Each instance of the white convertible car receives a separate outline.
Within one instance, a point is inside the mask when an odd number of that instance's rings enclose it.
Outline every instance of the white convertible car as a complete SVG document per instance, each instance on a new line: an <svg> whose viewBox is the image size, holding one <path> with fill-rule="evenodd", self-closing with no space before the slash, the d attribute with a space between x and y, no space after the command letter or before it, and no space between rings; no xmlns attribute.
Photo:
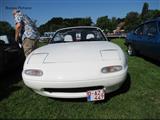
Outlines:
<svg viewBox="0 0 160 120"><path fill-rule="evenodd" d="M55 34L50 44L44 46L37 49L30 54L27 58L25 62L22 74L25 85L32 89L37 93L44 96L60 98L81 98L85 97L89 100L87 101L104 100L105 94L116 90L121 87L126 78L128 66L126 57L120 47L113 43L109 42L100 28L94 27L89 27L85 26L83 27L71 27L58 30Z"/></svg>

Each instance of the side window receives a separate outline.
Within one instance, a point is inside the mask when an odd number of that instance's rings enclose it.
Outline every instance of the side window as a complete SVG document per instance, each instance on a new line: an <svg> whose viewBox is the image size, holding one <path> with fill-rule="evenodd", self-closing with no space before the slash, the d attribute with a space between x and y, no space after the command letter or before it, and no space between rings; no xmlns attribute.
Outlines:
<svg viewBox="0 0 160 120"><path fill-rule="evenodd" d="M59 33L58 34L57 33L53 39L54 43L55 42L63 41L63 35Z"/></svg>
<svg viewBox="0 0 160 120"><path fill-rule="evenodd" d="M143 35L143 25L139 27L135 30L135 34L139 35Z"/></svg>
<svg viewBox="0 0 160 120"><path fill-rule="evenodd" d="M150 22L152 23L147 23L144 27L144 34L153 36L154 35L156 34L158 30L157 31L157 26L156 22Z"/></svg>

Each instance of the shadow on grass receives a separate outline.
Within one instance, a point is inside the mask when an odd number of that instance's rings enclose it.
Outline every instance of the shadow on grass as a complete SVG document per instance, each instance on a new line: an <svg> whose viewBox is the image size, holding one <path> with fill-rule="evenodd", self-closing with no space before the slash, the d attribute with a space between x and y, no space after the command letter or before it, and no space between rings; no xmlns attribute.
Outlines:
<svg viewBox="0 0 160 120"><path fill-rule="evenodd" d="M147 61L160 67L160 59L159 62L157 58L157 60L146 56L140 55L137 56L140 57Z"/></svg>
<svg viewBox="0 0 160 120"><path fill-rule="evenodd" d="M99 104L107 102L112 98L118 95L128 92L130 88L131 84L131 78L129 73L127 73L127 77L125 81L119 89L113 92L109 93L105 95L105 100L93 102L96 104ZM87 102L87 98L70 99L69 97L69 99L55 98L50 98L52 99L64 102Z"/></svg>
<svg viewBox="0 0 160 120"><path fill-rule="evenodd" d="M6 98L12 93L15 91L19 90L20 88L21 90L21 87L16 85L18 82L22 80L21 71L22 73L22 68L18 68L17 70L12 70L5 72L2 76L1 74L0 85L0 101Z"/></svg>
<svg viewBox="0 0 160 120"><path fill-rule="evenodd" d="M112 98L118 95L126 93L129 91L131 84L131 78L129 73L127 73L127 78L126 79L122 85L119 89L113 92L106 94L105 97L106 99L102 101L98 102L95 103L103 103L108 101Z"/></svg>

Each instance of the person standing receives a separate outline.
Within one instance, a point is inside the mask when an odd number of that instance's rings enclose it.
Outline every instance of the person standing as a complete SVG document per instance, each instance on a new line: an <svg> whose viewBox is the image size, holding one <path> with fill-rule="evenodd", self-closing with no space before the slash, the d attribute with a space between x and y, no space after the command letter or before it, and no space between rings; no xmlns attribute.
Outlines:
<svg viewBox="0 0 160 120"><path fill-rule="evenodd" d="M32 21L27 15L23 15L20 10L13 9L13 14L15 22L15 38L16 42L20 43L21 44L22 44L24 51L24 53L26 57L36 48L37 44L38 41L40 37L39 38L39 34L37 28L35 24L36 23Z"/></svg>

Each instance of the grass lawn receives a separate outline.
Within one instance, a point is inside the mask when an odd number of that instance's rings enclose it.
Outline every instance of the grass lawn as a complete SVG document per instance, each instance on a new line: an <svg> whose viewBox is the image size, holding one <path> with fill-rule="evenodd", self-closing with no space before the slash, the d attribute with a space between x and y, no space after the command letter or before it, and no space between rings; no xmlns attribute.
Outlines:
<svg viewBox="0 0 160 120"><path fill-rule="evenodd" d="M160 66L156 64L152 61L148 61L148 60L142 57L137 57L128 57L128 64L129 66L127 82L123 88L113 93L105 96L107 97L105 101L98 103L86 102L86 99L70 99L72 100L64 99L53 99L41 96L35 93L24 85L21 77L20 72L17 71L0 79L0 118L6 118L4 119L14 118L19 119L17 118L25 119L29 118L38 119L47 119L64 118L71 119L69 118L80 119L88 118L93 119L112 119L116 118L123 119L160 119ZM123 39L117 39L112 41L114 42L122 47L126 53L126 49Z"/></svg>

